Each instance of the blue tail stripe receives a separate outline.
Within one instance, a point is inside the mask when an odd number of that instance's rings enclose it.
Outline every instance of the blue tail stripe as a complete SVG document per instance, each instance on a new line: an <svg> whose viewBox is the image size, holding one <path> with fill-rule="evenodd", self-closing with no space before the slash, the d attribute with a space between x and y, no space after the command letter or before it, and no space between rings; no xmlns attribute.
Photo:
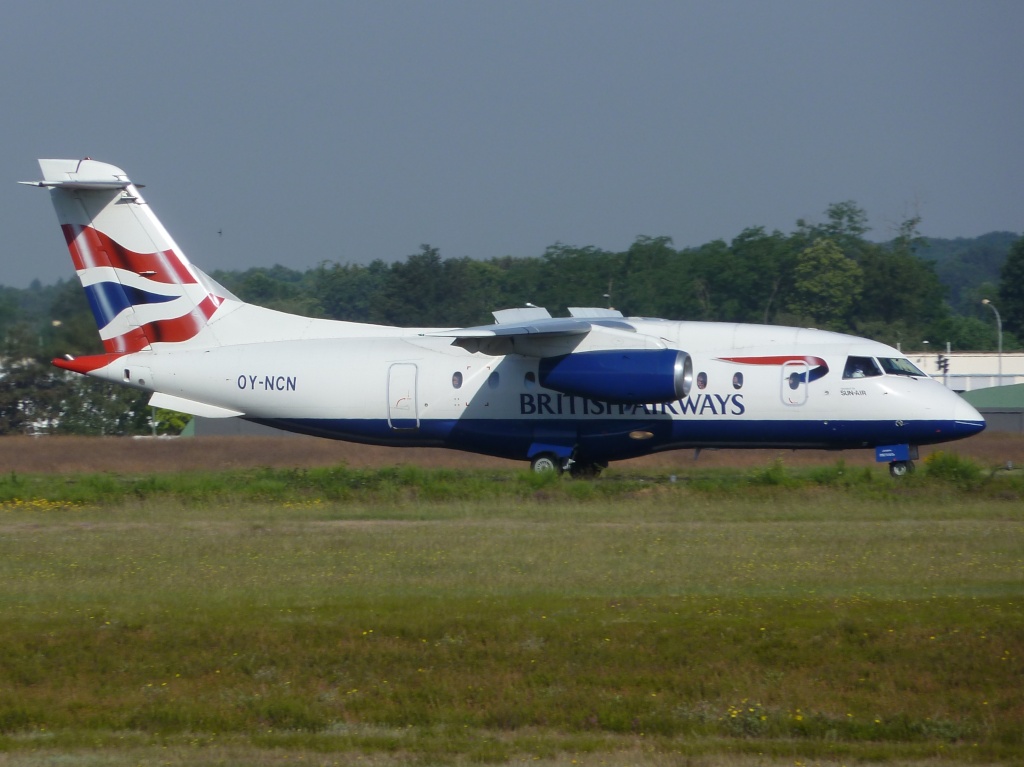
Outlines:
<svg viewBox="0 0 1024 767"><path fill-rule="evenodd" d="M115 282L108 281L86 286L85 291L94 316L99 327L103 328L122 312L130 306L169 302L175 300L178 296L170 296L153 293Z"/></svg>

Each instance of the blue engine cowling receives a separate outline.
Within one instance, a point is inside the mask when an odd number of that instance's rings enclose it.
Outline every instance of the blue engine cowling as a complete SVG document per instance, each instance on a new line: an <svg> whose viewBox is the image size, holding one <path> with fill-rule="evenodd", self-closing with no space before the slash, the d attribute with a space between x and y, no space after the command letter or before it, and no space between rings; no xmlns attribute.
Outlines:
<svg viewBox="0 0 1024 767"><path fill-rule="evenodd" d="M683 399L688 395L692 381L692 361L687 353L679 350L615 350L582 352L540 359L538 374L539 383L546 388L568 394L607 402L627 404L654 404Z"/></svg>

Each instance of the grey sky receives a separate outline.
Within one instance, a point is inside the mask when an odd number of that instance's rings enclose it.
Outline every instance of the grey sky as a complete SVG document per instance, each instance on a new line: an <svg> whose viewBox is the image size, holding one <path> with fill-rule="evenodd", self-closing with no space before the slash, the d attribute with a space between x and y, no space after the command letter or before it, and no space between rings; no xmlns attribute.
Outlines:
<svg viewBox="0 0 1024 767"><path fill-rule="evenodd" d="M0 213L6 236L0 259L0 284L23 287L36 277L46 284L73 273L46 194L13 183L38 178L37 157L93 157L125 168L190 258L207 271L282 264L302 270L325 260L356 263L402 259L428 242L446 257L536 256L554 242L623 250L639 235L670 236L679 247L732 238L749 225L791 231L797 218L820 220L828 203L853 199L870 213L873 239L885 239L905 216L920 213L924 235L944 237L1024 230L1024 2L921 0L662 2L278 2L73 3L46 0L8 4L0 31Z"/></svg>

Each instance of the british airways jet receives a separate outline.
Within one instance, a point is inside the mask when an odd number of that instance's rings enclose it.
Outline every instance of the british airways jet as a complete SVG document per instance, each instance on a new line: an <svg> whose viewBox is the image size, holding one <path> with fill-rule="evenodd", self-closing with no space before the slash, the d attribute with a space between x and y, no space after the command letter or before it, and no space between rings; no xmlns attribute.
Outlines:
<svg viewBox="0 0 1024 767"><path fill-rule="evenodd" d="M895 477L912 470L918 446L969 437L986 427L981 415L957 395L918 369L896 349L870 340L815 329L626 317L609 309L571 308L569 317L556 318L537 306L494 312L495 324L468 328L403 328L308 318L274 311L241 301L191 263L153 213L136 186L120 167L90 160L40 159L43 180L24 183L47 189L106 349L103 354L53 360L58 367L152 393L151 405L211 418L240 418L295 432L367 444L444 447L532 462L533 469L593 477L610 462L678 448L873 448Z"/></svg>

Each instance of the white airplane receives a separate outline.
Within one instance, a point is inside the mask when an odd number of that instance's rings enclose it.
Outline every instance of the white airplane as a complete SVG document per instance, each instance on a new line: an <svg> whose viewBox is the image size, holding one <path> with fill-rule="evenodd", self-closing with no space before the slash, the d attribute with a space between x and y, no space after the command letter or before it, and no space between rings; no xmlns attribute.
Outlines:
<svg viewBox="0 0 1024 767"><path fill-rule="evenodd" d="M151 392L151 405L211 418L237 417L286 430L367 444L444 447L532 462L533 469L593 476L610 462L678 448L873 448L895 477L912 470L918 446L967 437L982 431L986 422L974 408L913 365L899 350L870 340L814 329L626 317L609 309L573 308L565 319L533 306L494 312L496 324L469 328L402 328L300 317L244 303L193 265L169 235L123 170L88 158L83 160L40 159L43 181L23 183L48 189L71 255L99 327L105 354L53 360L57 367Z"/></svg>

